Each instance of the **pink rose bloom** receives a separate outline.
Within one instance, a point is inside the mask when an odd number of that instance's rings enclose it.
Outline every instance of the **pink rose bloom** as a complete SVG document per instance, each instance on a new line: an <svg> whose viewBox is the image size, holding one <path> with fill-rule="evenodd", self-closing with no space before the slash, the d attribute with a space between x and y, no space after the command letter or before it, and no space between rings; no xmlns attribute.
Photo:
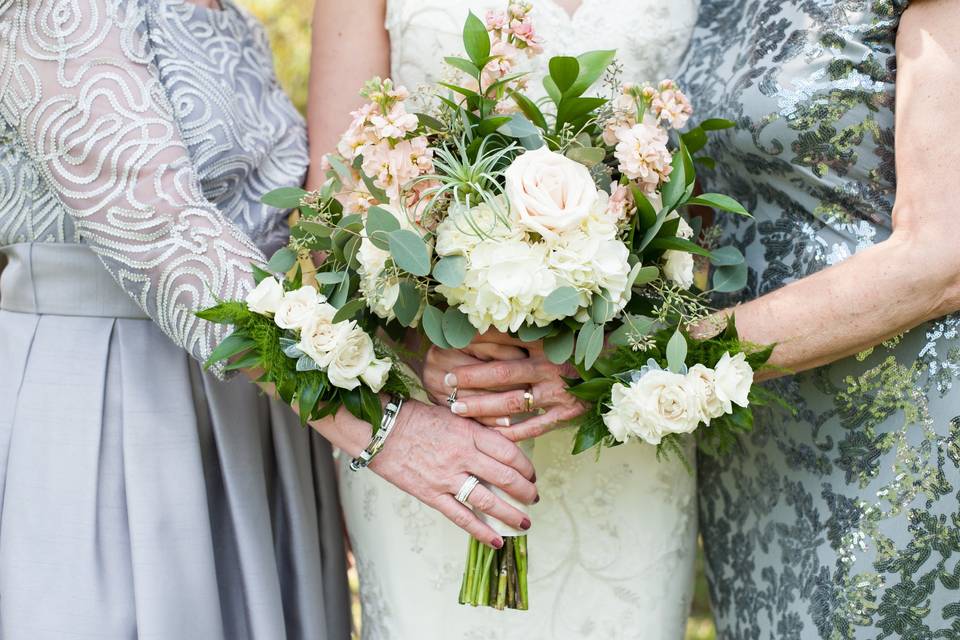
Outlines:
<svg viewBox="0 0 960 640"><path fill-rule="evenodd" d="M687 122L693 113L693 109L688 99L672 80L665 80L659 84L659 90L652 99L651 106L659 119L668 123L673 129L681 129Z"/></svg>
<svg viewBox="0 0 960 640"><path fill-rule="evenodd" d="M542 40L537 36L532 23L528 18L522 22L512 27L510 31L512 35L526 46L526 51L529 57L543 52Z"/></svg>
<svg viewBox="0 0 960 640"><path fill-rule="evenodd" d="M380 115L375 115L370 117L370 122L373 127L376 136L382 139L400 139L405 137L407 133L414 131L419 125L418 118L413 114L408 113L402 103L397 103L386 116Z"/></svg>
<svg viewBox="0 0 960 640"><path fill-rule="evenodd" d="M627 185L621 185L617 184L612 186L612 191L611 196L608 201L607 214L616 221L620 221L626 219L629 211L633 208L634 202L631 190Z"/></svg>
<svg viewBox="0 0 960 640"><path fill-rule="evenodd" d="M651 193L656 190L661 181L666 181L672 169L671 163L672 157L667 147L668 135L652 118L646 117L644 121L629 128L622 128L617 131L618 143L615 150L615 156L619 162L620 171L630 179L637 181L644 192Z"/></svg>

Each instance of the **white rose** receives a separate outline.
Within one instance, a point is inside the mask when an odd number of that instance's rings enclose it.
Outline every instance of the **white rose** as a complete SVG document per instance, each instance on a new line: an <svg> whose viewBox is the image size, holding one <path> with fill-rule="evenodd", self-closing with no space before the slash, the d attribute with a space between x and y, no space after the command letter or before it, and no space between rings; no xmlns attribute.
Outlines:
<svg viewBox="0 0 960 640"><path fill-rule="evenodd" d="M274 319L278 327L285 329L301 329L312 316L318 304L327 301L317 291L314 287L308 285L294 291L286 292L282 301L278 307Z"/></svg>
<svg viewBox="0 0 960 640"><path fill-rule="evenodd" d="M724 404L716 395L715 382L715 371L701 364L696 364L690 368L687 376L692 388L696 391L704 423L709 425L711 420L727 413Z"/></svg>
<svg viewBox="0 0 960 640"><path fill-rule="evenodd" d="M589 214L598 196L598 190L586 166L541 146L542 148L519 155L505 171L506 194L510 205L522 226L548 239L554 239L558 233L578 226Z"/></svg>
<svg viewBox="0 0 960 640"><path fill-rule="evenodd" d="M362 329L354 326L339 340L331 352L326 365L328 379L332 385L349 390L356 388L360 383L359 377L366 372L375 358L374 347L371 339Z"/></svg>
<svg viewBox="0 0 960 640"><path fill-rule="evenodd" d="M605 423L616 439L618 433L635 436L653 445L659 444L665 435L676 433L692 433L702 420L697 393L684 375L662 370L653 369L645 373L639 380L620 390L614 385L611 412L604 416Z"/></svg>
<svg viewBox="0 0 960 640"><path fill-rule="evenodd" d="M725 353L714 368L715 374L715 391L717 398L723 403L726 414L732 412L732 403L746 408L749 404L748 395L753 383L754 372L742 352L730 357L730 353Z"/></svg>
<svg viewBox="0 0 960 640"><path fill-rule="evenodd" d="M276 312L284 297L284 289L278 280L273 277L266 277L247 295L245 301L249 310L262 315L271 314Z"/></svg>
<svg viewBox="0 0 960 640"><path fill-rule="evenodd" d="M693 236L693 230L689 223L675 211L672 211L666 218L666 220L679 219L677 233L677 237L690 240Z"/></svg>
<svg viewBox="0 0 960 640"><path fill-rule="evenodd" d="M693 285L694 279L694 259L692 254L686 251L674 250L667 250L664 254L664 261L663 272L666 277L680 287L684 289L688 289Z"/></svg>
<svg viewBox="0 0 960 640"><path fill-rule="evenodd" d="M392 361L388 359L379 359L375 358L361 375L361 379L375 392L379 392L387 382L392 365Z"/></svg>
<svg viewBox="0 0 960 640"><path fill-rule="evenodd" d="M344 338L351 328L351 322L331 323L336 311L330 304L322 303L314 307L314 312L301 328L300 341L297 346L320 366L325 366L331 352L340 340Z"/></svg>

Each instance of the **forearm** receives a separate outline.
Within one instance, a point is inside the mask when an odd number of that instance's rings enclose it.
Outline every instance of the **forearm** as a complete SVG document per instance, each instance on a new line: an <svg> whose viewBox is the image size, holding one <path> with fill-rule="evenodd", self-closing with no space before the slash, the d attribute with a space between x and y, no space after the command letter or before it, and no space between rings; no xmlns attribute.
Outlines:
<svg viewBox="0 0 960 640"><path fill-rule="evenodd" d="M723 311L723 315L734 314L742 338L755 344L776 344L770 363L774 368L763 376L768 377L803 371L855 354L927 321L956 310L956 273L950 263L930 253L928 245L906 233L896 233L888 240L861 252L843 262L742 305Z"/></svg>

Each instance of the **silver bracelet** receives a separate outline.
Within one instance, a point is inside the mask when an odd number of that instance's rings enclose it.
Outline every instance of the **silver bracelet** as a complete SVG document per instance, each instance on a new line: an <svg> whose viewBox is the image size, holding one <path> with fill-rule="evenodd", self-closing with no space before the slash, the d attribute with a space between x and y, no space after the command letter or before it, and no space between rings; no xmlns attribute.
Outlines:
<svg viewBox="0 0 960 640"><path fill-rule="evenodd" d="M367 467L373 459L382 449L387 439L395 426L398 415L403 404L403 397L393 395L384 410L379 429L372 437L367 447L356 457L351 460L350 469L355 472Z"/></svg>

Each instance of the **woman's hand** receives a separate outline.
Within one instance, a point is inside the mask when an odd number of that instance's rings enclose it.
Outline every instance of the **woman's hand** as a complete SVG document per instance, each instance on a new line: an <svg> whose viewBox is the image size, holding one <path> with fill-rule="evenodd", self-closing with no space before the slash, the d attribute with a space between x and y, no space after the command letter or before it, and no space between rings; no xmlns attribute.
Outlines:
<svg viewBox="0 0 960 640"><path fill-rule="evenodd" d="M424 378L425 385L435 400L444 400L456 389L457 395L451 410L459 416L470 417L496 428L511 440L518 441L539 436L561 423L580 416L587 408L581 401L567 393L564 377L576 377L576 371L570 365L555 365L545 356L541 342L526 343L499 332L491 331L479 337L463 352L433 349L428 355ZM508 352L509 357L501 357L485 362L468 354L502 353L505 348L517 350ZM515 424L513 416L532 413L540 413ZM522 350L528 355L523 358L513 357ZM527 394L532 394L529 404Z"/></svg>
<svg viewBox="0 0 960 640"><path fill-rule="evenodd" d="M456 500L455 496L469 475L474 475L524 504L532 504L540 499L533 481L535 477L533 465L520 449L506 438L470 420L451 415L446 407L435 407L408 399L403 405L393 431L381 451L370 464L369 469L419 500L441 512L444 516L479 540L496 548L503 547L503 540L469 508ZM481 484L469 494L468 505L516 529L527 530L531 524L528 517ZM344 410L336 415L340 433L351 432L350 443L340 447L349 455L357 455L369 441L370 428Z"/></svg>

